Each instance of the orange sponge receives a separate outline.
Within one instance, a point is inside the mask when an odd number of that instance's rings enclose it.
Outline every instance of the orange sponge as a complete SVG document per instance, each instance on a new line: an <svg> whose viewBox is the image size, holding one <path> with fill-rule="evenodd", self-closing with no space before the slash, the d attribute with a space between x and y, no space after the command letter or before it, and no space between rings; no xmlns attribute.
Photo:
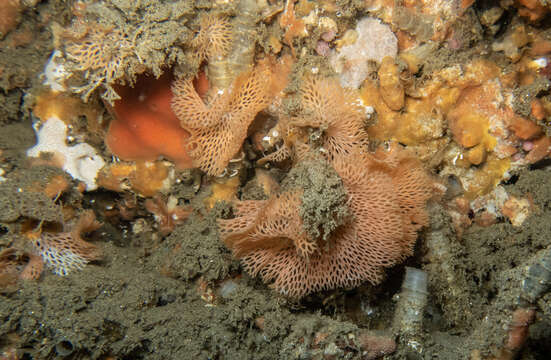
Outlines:
<svg viewBox="0 0 551 360"><path fill-rule="evenodd" d="M148 76L138 80L134 87L120 86L116 88L117 92L122 99L115 101L112 111L114 118L110 124L106 139L106 144L113 154L124 160L154 160L162 156L174 162L178 168L183 169L192 167L191 161L184 147L190 134L180 126L180 122L171 109L172 93L170 86L171 82L171 74L166 74L157 79Z"/></svg>

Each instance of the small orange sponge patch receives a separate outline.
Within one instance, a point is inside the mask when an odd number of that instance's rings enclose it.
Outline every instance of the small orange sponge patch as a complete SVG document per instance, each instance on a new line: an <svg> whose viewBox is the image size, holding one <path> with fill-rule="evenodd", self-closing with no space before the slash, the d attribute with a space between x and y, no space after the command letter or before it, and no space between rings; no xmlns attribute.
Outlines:
<svg viewBox="0 0 551 360"><path fill-rule="evenodd" d="M162 156L174 162L178 168L183 169L193 167L184 146L190 134L180 126L180 122L171 109L172 93L170 86L172 78L168 73L158 79L147 77L138 80L134 87L121 86L116 89L121 99L116 101L112 110L114 118L111 122L106 138L106 144L112 153L122 159L130 161L137 160L154 160Z"/></svg>

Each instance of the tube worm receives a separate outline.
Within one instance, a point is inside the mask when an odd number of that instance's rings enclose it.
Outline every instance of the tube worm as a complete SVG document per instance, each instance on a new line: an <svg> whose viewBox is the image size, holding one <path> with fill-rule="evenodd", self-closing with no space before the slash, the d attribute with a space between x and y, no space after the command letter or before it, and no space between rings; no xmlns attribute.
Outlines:
<svg viewBox="0 0 551 360"><path fill-rule="evenodd" d="M428 296L428 277L426 272L422 270L409 267L406 267L406 272L402 286L402 290L398 297L398 302L394 317L394 327L408 348L417 352L421 351L421 339L423 319Z"/></svg>
<svg viewBox="0 0 551 360"><path fill-rule="evenodd" d="M226 56L219 56L209 60L207 68L208 76L213 88L222 89L227 89L239 74L252 69L254 61L256 38L256 25L259 9L256 0L240 0L237 10L237 15L232 22L233 33L232 46L230 53Z"/></svg>

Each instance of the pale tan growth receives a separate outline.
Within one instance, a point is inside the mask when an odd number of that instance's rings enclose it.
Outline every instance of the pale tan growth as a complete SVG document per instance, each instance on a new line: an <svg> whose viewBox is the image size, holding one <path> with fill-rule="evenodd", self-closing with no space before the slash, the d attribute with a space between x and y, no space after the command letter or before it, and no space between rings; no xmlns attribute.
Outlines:
<svg viewBox="0 0 551 360"><path fill-rule="evenodd" d="M232 43L232 26L227 18L210 14L202 14L200 21L200 29L193 40L191 42L192 47L198 50L198 53L201 59L212 59L218 57L226 56L231 49Z"/></svg>
<svg viewBox="0 0 551 360"><path fill-rule="evenodd" d="M257 66L252 71L238 77L231 88L217 93L205 102L200 98L192 84L192 80L181 79L174 82L172 89L174 96L172 103L172 109L179 119L183 128L190 132L190 137L186 145L186 149L193 161L194 165L210 175L221 175L231 159L238 153L247 135L247 130L257 113L268 105L273 95L271 91L271 74L267 66Z"/></svg>
<svg viewBox="0 0 551 360"><path fill-rule="evenodd" d="M422 169L419 162L402 150L395 149L387 153L379 153L377 158L367 154L356 154L335 157L333 164L343 181L347 194L347 203L354 218L349 223L338 228L330 235L329 248L318 246L318 240L312 242L306 238L304 245L295 239L302 233L294 229L301 221L298 214L300 202L281 196L265 201L248 201L244 209L238 209L236 218L231 220L220 220L221 235L227 245L242 259L245 269L254 276L259 275L276 289L287 296L299 298L313 292L341 287L354 287L365 281L377 284L383 279L383 269L398 263L411 254L417 236L416 231L428 222L424 204L431 195L432 182ZM272 209L285 209L278 213Z"/></svg>
<svg viewBox="0 0 551 360"><path fill-rule="evenodd" d="M84 77L89 81L87 85L83 87L74 89L75 92L82 92L85 101L97 87L103 84L109 85L124 75L124 59L132 52L133 46L132 41L123 33L118 29L105 29L96 24L96 27L91 27L82 35L76 36L72 36L71 29L67 30L66 36L68 37L65 47L65 53L68 58L73 61L75 70L84 72Z"/></svg>
<svg viewBox="0 0 551 360"><path fill-rule="evenodd" d="M94 231L102 225L95 220L94 212L90 211L86 211L71 231L58 233L44 233L39 237L33 240L32 243L36 251L47 265L51 267L56 274L65 276L74 270L80 269L89 262L95 260L99 260L102 256L102 252L97 246L82 239L82 234L88 232Z"/></svg>

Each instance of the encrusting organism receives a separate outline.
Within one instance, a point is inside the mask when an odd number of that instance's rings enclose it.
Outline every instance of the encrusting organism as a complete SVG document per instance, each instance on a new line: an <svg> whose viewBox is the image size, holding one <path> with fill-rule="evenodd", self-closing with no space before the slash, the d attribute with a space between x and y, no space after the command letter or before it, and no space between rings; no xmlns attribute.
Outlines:
<svg viewBox="0 0 551 360"><path fill-rule="evenodd" d="M364 128L365 113L362 107L357 93L353 90L341 88L335 80L313 77L306 80L301 89L301 100L305 113L301 117L291 120L291 124L295 126L307 126L323 130L322 152L326 153L330 162L339 156L349 155L367 145L367 134Z"/></svg>
<svg viewBox="0 0 551 360"><path fill-rule="evenodd" d="M219 220L219 230L227 246L233 249L235 256L239 257L244 256L257 247L267 247L276 250L282 249L292 245L300 255L306 259L317 250L317 244L309 239L303 227L302 219L297 214L296 209L300 206L302 193L296 191L279 194L267 200L251 200L235 202L234 210L236 218L229 220Z"/></svg>
<svg viewBox="0 0 551 360"><path fill-rule="evenodd" d="M269 105L275 95L285 87L291 63L284 56L278 64L269 58L260 61L255 65L254 58L257 33L256 23L259 9L256 0L239 0L237 6L238 15L233 18L231 23L224 17L214 14L203 14L200 23L200 29L191 44L198 52L201 61L206 60L206 71L210 89L203 97L199 92L197 85L192 79L180 79L175 81L172 87L174 97L171 108L180 120L181 126L191 134L186 149L193 161L193 165L213 176L222 176L229 162L237 155L246 136L248 128L258 113ZM202 71L196 80L205 80Z"/></svg>
<svg viewBox="0 0 551 360"><path fill-rule="evenodd" d="M364 127L362 110L353 91L344 90L333 80L314 78L306 80L301 95L304 112L301 118L291 118L284 127L291 128L298 126L316 128L322 132L321 139L316 140L317 151L305 152L302 148L296 149L284 142L289 155L298 150L302 152L295 167L302 161L321 156L334 168L346 192L345 201L351 215L346 222L331 230L329 235L316 236L304 226L303 201L311 201L300 195L300 188L286 189L267 200L236 201L234 219L219 219L220 234L227 246L241 259L245 269L253 275L259 275L280 292L291 297L300 298L312 292L340 287L354 287L367 280L375 285L383 279L383 268L397 264L412 254L418 230L429 222L425 204L432 194L433 181L412 154L396 145L391 145L388 151L380 149L373 154L367 153L367 137Z"/></svg>
<svg viewBox="0 0 551 360"><path fill-rule="evenodd" d="M257 113L268 105L272 97L271 75L269 66L260 64L251 71L240 75L233 84L231 88L222 90L210 95L205 103L196 91L192 79L181 79L174 81L172 89L174 96L172 103L172 109L181 122L181 126L190 133L190 137L185 147L195 166L206 172L207 174L216 176L221 175L231 159L238 153L244 140L247 136L247 130Z"/></svg>
<svg viewBox="0 0 551 360"><path fill-rule="evenodd" d="M98 229L101 225L96 219L93 211L86 211L80 218L70 231L55 233L43 232L40 236L31 238L31 244L37 254L41 256L44 263L53 269L54 273L64 276L68 274L72 271L82 269L88 262L101 259L102 253L100 249L95 245L82 239L82 234L93 231Z"/></svg>

